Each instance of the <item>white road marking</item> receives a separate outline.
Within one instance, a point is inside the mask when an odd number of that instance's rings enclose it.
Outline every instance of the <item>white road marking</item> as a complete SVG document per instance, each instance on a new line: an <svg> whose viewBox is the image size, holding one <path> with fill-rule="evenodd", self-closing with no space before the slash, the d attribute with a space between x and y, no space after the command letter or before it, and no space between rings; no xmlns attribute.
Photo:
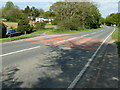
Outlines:
<svg viewBox="0 0 120 90"><path fill-rule="evenodd" d="M86 35L88 34L81 36L83 37L88 36Z"/></svg>
<svg viewBox="0 0 120 90"><path fill-rule="evenodd" d="M97 33L95 32L91 33L93 34Z"/></svg>
<svg viewBox="0 0 120 90"><path fill-rule="evenodd" d="M57 43L61 43L72 40L79 38L77 37L69 39L56 42ZM93 32L93 33L82 35L81 38L92 34L96 34L98 32Z"/></svg>
<svg viewBox="0 0 120 90"><path fill-rule="evenodd" d="M56 42L56 43L60 43L72 40L79 38L80 37L76 37L69 39Z"/></svg>
<svg viewBox="0 0 120 90"><path fill-rule="evenodd" d="M13 52L12 52L5 54L0 55L0 57L9 55L22 52L34 49L39 48L41 47L39 46L35 47L30 48L17 51Z"/></svg>
<svg viewBox="0 0 120 90"><path fill-rule="evenodd" d="M115 27L112 33L111 31L111 34L108 36L107 37L98 48L96 51L89 60L84 67L76 77L70 85L69 84L68 90L71 89L73 89L78 82L81 78L87 69L90 65L93 60L97 54L98 52L106 41L112 34L115 30Z"/></svg>

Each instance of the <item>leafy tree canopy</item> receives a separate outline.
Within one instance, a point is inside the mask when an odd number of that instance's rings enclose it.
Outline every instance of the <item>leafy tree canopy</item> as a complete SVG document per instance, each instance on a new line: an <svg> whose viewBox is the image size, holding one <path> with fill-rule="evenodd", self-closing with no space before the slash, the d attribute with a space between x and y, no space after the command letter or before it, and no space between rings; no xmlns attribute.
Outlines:
<svg viewBox="0 0 120 90"><path fill-rule="evenodd" d="M109 15L108 15L105 20L105 22L107 25L116 24L116 25L120 24L119 20L120 21L119 19L120 13L113 13Z"/></svg>
<svg viewBox="0 0 120 90"><path fill-rule="evenodd" d="M98 9L97 6L92 3L88 2L57 2L53 4L50 8L50 10L56 14L56 18L58 22L57 23L59 28L66 29L66 28L68 29L72 29L70 30L81 28L81 29L88 28L95 28L99 27L100 22L101 14L100 14Z"/></svg>

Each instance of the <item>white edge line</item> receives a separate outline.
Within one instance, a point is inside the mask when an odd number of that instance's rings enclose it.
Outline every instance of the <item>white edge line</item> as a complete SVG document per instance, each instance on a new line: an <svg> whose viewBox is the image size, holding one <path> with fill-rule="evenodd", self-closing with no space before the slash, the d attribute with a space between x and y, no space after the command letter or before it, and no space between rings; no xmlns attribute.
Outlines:
<svg viewBox="0 0 120 90"><path fill-rule="evenodd" d="M22 52L34 49L39 48L41 47L39 46L35 47L33 47L31 48L25 49L18 51L13 52L1 55L0 56L0 57L9 55Z"/></svg>
<svg viewBox="0 0 120 90"><path fill-rule="evenodd" d="M112 34L115 30L115 27L113 31L107 38L106 38L98 48L91 58L89 60L82 70L80 72L69 86L68 89L69 90L69 89L73 89L77 83L81 78L87 69L90 65L93 60L100 49L106 41Z"/></svg>

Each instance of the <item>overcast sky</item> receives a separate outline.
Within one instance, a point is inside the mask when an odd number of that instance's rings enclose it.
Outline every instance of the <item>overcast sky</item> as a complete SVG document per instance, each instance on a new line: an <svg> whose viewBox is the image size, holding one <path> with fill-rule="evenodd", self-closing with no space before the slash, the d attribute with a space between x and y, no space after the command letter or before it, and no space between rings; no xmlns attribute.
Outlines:
<svg viewBox="0 0 120 90"><path fill-rule="evenodd" d="M23 9L23 8L27 7L26 6L25 2L29 2L26 4L34 6L37 8L42 8L46 11L49 10L50 5L55 2L58 1L63 1L61 0L1 0L0 2L2 2L2 6L0 3L0 7L4 6L5 4L5 2L10 1L11 1L16 5ZM98 7L102 15L102 17L106 17L108 15L112 13L117 13L118 11L118 3L120 0L91 0L92 2L96 2L98 5ZM74 1L89 1L87 0L68 0L72 2L72 1L76 2ZM39 2L40 3L35 3L35 2Z"/></svg>

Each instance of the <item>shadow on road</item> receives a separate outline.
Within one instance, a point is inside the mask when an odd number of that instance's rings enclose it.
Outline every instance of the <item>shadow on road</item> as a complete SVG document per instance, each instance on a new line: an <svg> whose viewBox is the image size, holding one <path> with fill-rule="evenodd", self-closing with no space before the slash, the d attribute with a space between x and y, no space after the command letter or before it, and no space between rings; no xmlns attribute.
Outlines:
<svg viewBox="0 0 120 90"><path fill-rule="evenodd" d="M49 46L49 48L51 51L52 52L57 52L58 54L58 56L55 56L50 58L51 62L54 62L58 64L54 65L48 66L48 69L53 68L51 71L51 72L53 71L55 73L54 71L57 67L61 69L59 70L63 71L58 75L53 78L52 78L48 76L47 77L47 73L46 73L46 77L42 78L38 78L38 80L39 80L37 84L33 85L33 88L37 88L35 87L40 88L67 88L69 85L78 74L84 66L93 53L93 51L89 50L85 50L77 48L63 47L62 48L58 46ZM41 67L42 66L38 67L41 68Z"/></svg>
<svg viewBox="0 0 120 90"><path fill-rule="evenodd" d="M46 58L44 59L40 59L43 61L38 62L36 67L35 68L39 74L38 77L34 77L32 78L37 78L38 81L31 86L33 88L67 88L70 84L75 78L78 74L83 68L95 51L87 48L82 49L78 48L80 46L72 47L66 47L56 46L48 45L47 48L50 52L48 53L51 53L51 56L46 56ZM21 86L24 82L19 81L18 77L14 77L15 74L19 71L21 70L16 67L11 68L5 70L3 74L3 88L20 88ZM58 53L57 54L52 56L53 51L54 52ZM93 43L92 47L88 47L91 48L92 48L95 43ZM31 73L35 73L34 70L33 72L29 72ZM73 44L72 41L71 44ZM25 76L24 78L26 78Z"/></svg>
<svg viewBox="0 0 120 90"><path fill-rule="evenodd" d="M21 86L23 82L20 82L16 80L18 79L13 76L17 73L16 72L20 71L19 70L17 67L10 67L12 68L7 68L4 72L3 70L2 78L3 82L2 80L2 88L19 88L20 86L20 84Z"/></svg>

